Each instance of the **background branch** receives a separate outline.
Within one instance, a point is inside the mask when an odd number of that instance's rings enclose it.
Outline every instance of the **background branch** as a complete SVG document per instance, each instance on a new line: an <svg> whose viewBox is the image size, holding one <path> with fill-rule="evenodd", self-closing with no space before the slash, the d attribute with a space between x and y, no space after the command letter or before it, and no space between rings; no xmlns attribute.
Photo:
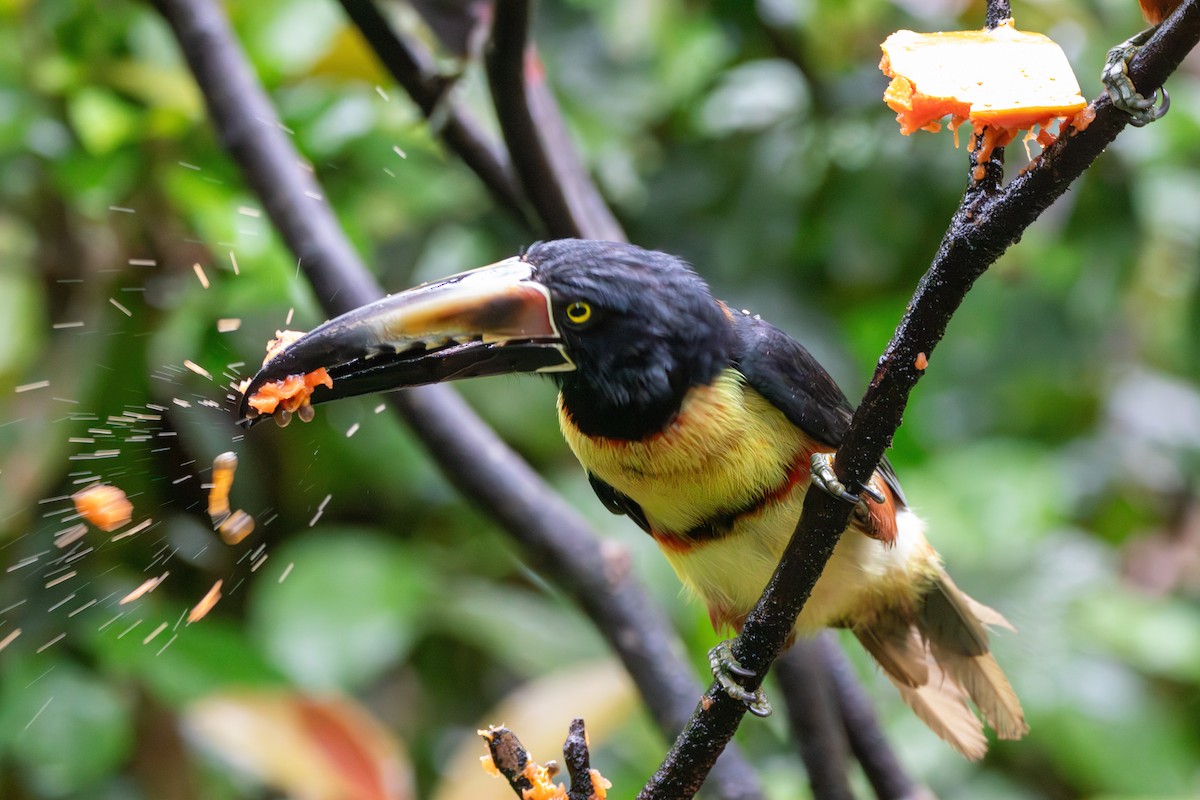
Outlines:
<svg viewBox="0 0 1200 800"><path fill-rule="evenodd" d="M919 352L929 357L972 284L1094 160L1131 119L1103 96L1091 103L1097 116L1085 130L1068 131L1008 187L995 193L978 193L969 189L951 222L932 265L921 281L895 334L887 346L835 458L836 477L847 486L865 484L877 466L900 423L909 393L922 373L915 365ZM745 683L753 691L782 647L849 518L851 506L824 492L807 492L799 524L776 571L734 645L734 655L745 667L757 671L759 679ZM658 771L641 793L642 798L690 798L703 782L705 770L733 735L746 707L728 696L714 683ZM1188 0L1158 31L1129 67L1135 85L1159 87L1200 39L1200 0Z"/></svg>
<svg viewBox="0 0 1200 800"><path fill-rule="evenodd" d="M583 519L473 413L456 392L442 385L391 393L387 397L455 485L496 520L519 542L528 561L583 608L626 666L657 724L668 735L681 729L700 689L683 655L683 647L661 610L653 603L620 556L608 555ZM219 5L209 0L155 0L154 4L169 23L207 101L210 117L219 137L289 247L294 251L326 310L334 316L383 295L354 252L325 202L312 199L324 196L311 173L301 168L299 154L279 127L277 117L232 34ZM714 771L713 793L723 798L758 798L763 795L753 771L741 756L733 752Z"/></svg>
<svg viewBox="0 0 1200 800"><path fill-rule="evenodd" d="M552 237L578 237L624 241L625 236L587 175L570 140L557 105L545 84L544 69L534 49L528 42L531 8L530 0L496 0L492 36L486 59L489 81L498 119L524 189Z"/></svg>
<svg viewBox="0 0 1200 800"><path fill-rule="evenodd" d="M483 131L475 121L459 107L452 95L454 81L437 74L432 57L417 43L399 35L371 0L339 0L343 9L398 84L403 87L428 120L437 120L439 124L430 126L441 135L447 146L471 168L502 208L514 214L528 226L532 222L525 211L525 201L514 177L506 152Z"/></svg>
<svg viewBox="0 0 1200 800"><path fill-rule="evenodd" d="M844 726L850 748L858 761L879 800L913 800L930 797L930 793L919 788L897 761L895 754L883 733L871 701L866 697L850 663L845 654L827 631L815 639L838 701L839 716Z"/></svg>
<svg viewBox="0 0 1200 800"><path fill-rule="evenodd" d="M774 672L780 682L789 725L800 748L814 797L832 800L850 800L854 797L850 787L848 772L849 747L835 693L833 680L822 660L817 638L800 639L775 661Z"/></svg>

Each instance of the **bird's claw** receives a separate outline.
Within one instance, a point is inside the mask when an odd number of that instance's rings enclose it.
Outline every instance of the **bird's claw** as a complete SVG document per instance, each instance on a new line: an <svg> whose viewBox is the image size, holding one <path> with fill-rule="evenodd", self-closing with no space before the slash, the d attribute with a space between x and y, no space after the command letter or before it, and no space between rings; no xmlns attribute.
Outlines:
<svg viewBox="0 0 1200 800"><path fill-rule="evenodd" d="M838 480L833 469L833 456L829 453L818 452L813 454L810 461L810 473L812 482L833 496L856 505L864 501L860 495L850 491L847 487ZM860 492L879 504L885 503L886 499L880 491L868 483L859 486Z"/></svg>
<svg viewBox="0 0 1200 800"><path fill-rule="evenodd" d="M861 499L857 494L851 492L837 479L833 467L833 454L819 452L813 454L810 461L811 482L833 496L853 504L858 504Z"/></svg>
<svg viewBox="0 0 1200 800"><path fill-rule="evenodd" d="M1116 107L1132 116L1131 125L1142 127L1164 116L1170 107L1170 99L1164 87L1154 92L1148 98L1139 93L1128 75L1128 67L1131 60L1154 30L1150 29L1114 47L1108 52L1101 79L1108 95ZM1162 96L1159 103L1159 91Z"/></svg>
<svg viewBox="0 0 1200 800"><path fill-rule="evenodd" d="M877 504L884 504L887 499L881 491L875 488L875 486L870 483L861 486L859 490Z"/></svg>
<svg viewBox="0 0 1200 800"><path fill-rule="evenodd" d="M744 688L738 679L746 679L756 676L755 672L744 667L732 653L732 640L725 640L713 647L708 654L710 668L715 679L728 696L745 704L749 712L759 717L766 717L772 713L772 709L761 687L752 692Z"/></svg>

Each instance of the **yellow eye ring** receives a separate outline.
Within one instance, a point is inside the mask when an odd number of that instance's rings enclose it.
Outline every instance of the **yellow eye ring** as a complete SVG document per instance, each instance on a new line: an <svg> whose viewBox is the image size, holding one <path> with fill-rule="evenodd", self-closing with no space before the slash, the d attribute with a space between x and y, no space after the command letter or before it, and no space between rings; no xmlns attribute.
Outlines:
<svg viewBox="0 0 1200 800"><path fill-rule="evenodd" d="M567 320L574 325L580 325L585 323L592 317L592 309L589 303L581 301L575 301L566 306L565 313Z"/></svg>

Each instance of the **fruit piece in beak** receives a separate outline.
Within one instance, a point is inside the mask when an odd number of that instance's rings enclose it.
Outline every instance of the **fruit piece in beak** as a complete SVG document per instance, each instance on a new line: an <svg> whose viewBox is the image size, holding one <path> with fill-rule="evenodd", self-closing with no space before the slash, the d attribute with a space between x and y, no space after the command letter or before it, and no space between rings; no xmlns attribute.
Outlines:
<svg viewBox="0 0 1200 800"><path fill-rule="evenodd" d="M463 273L384 298L330 320L282 349L245 386L237 414L245 425L262 418L251 401L272 391L275 384L326 369L333 386L315 385L311 397L311 403L461 378L508 373L564 371L573 369L555 322L549 289L532 278L530 265L515 257L492 265Z"/></svg>

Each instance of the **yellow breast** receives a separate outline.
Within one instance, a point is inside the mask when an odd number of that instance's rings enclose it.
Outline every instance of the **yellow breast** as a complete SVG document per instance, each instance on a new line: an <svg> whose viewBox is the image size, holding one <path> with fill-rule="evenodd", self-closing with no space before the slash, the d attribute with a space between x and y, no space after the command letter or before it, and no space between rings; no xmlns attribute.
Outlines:
<svg viewBox="0 0 1200 800"><path fill-rule="evenodd" d="M751 388L739 372L727 369L712 384L690 390L674 420L662 431L639 442L589 437L577 430L559 399L559 416L563 434L581 464L593 474L638 503L657 532L684 532L714 513L743 506L781 484L807 441L801 431L791 424L782 413Z"/></svg>

